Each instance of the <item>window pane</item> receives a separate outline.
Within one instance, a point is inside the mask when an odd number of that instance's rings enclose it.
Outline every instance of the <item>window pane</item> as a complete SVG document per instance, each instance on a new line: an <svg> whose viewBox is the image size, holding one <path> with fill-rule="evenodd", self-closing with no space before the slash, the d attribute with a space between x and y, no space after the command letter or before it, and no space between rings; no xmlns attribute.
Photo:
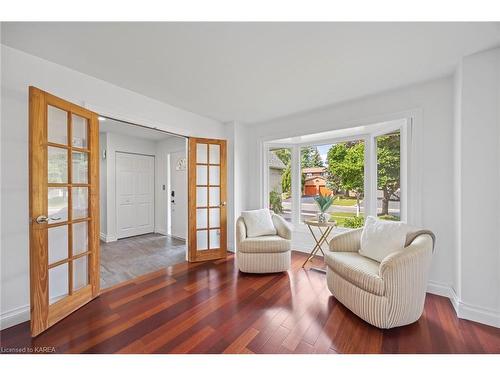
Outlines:
<svg viewBox="0 0 500 375"><path fill-rule="evenodd" d="M68 217L68 190L66 187L62 188L54 188L48 187L48 214L50 219L50 223L66 221Z"/></svg>
<svg viewBox="0 0 500 375"><path fill-rule="evenodd" d="M212 185L220 185L220 167L218 166L210 166L209 169L209 184Z"/></svg>
<svg viewBox="0 0 500 375"><path fill-rule="evenodd" d="M48 105L48 141L54 143L68 145L67 126L67 112L58 108Z"/></svg>
<svg viewBox="0 0 500 375"><path fill-rule="evenodd" d="M218 187L210 187L209 190L209 206L219 206L220 204L220 188Z"/></svg>
<svg viewBox="0 0 500 375"><path fill-rule="evenodd" d="M197 187L196 190L196 206L199 207L206 207L208 204L207 188L205 187Z"/></svg>
<svg viewBox="0 0 500 375"><path fill-rule="evenodd" d="M380 219L387 220L392 220L399 221L401 217L400 204L400 198L401 194L400 187L400 131L376 137L377 155L377 215Z"/></svg>
<svg viewBox="0 0 500 375"><path fill-rule="evenodd" d="M88 183L88 154L83 152L72 152L72 183Z"/></svg>
<svg viewBox="0 0 500 375"><path fill-rule="evenodd" d="M197 165L196 168L196 184L199 185L207 185L208 183L208 181L207 166L203 165Z"/></svg>
<svg viewBox="0 0 500 375"><path fill-rule="evenodd" d="M78 223L72 225L73 233L72 232L73 246L72 244L73 255L77 255L84 252L88 251L88 222L82 222Z"/></svg>
<svg viewBox="0 0 500 375"><path fill-rule="evenodd" d="M72 117L72 146L80 148L87 148L87 119L81 117L73 114Z"/></svg>
<svg viewBox="0 0 500 375"><path fill-rule="evenodd" d="M211 228L215 228L220 227L220 208L210 208L209 213L209 224Z"/></svg>
<svg viewBox="0 0 500 375"><path fill-rule="evenodd" d="M53 227L48 229L48 263L52 264L61 260L68 258L68 227L69 226L65 225Z"/></svg>
<svg viewBox="0 0 500 375"><path fill-rule="evenodd" d="M49 304L52 304L64 297L68 295L68 285L69 281L68 274L68 263L65 263L56 267L49 269L48 282L49 280Z"/></svg>
<svg viewBox="0 0 500 375"><path fill-rule="evenodd" d="M287 221L291 221L292 203L291 162L291 149L287 148L279 148L275 149L271 149L268 154L268 180L269 202L269 208L277 214L283 216Z"/></svg>
<svg viewBox="0 0 500 375"><path fill-rule="evenodd" d="M83 256L73 261L73 291L77 291L79 289L88 285L88 256Z"/></svg>
<svg viewBox="0 0 500 375"><path fill-rule="evenodd" d="M84 187L80 187L76 188L72 188L72 219L85 218L88 216L88 188Z"/></svg>
<svg viewBox="0 0 500 375"><path fill-rule="evenodd" d="M209 163L212 164L219 164L220 162L220 146L218 145L210 144L209 147Z"/></svg>
<svg viewBox="0 0 500 375"><path fill-rule="evenodd" d="M210 249L216 249L220 248L220 230L218 229L212 229L214 230L210 230Z"/></svg>
<svg viewBox="0 0 500 375"><path fill-rule="evenodd" d="M200 209L197 209L196 228L198 229L207 228L208 224L207 220L208 218L208 209L204 208Z"/></svg>
<svg viewBox="0 0 500 375"><path fill-rule="evenodd" d="M68 183L68 162L67 157L68 153L66 149L54 147L48 147L48 183Z"/></svg>
<svg viewBox="0 0 500 375"><path fill-rule="evenodd" d="M317 220L322 212L319 204L323 205L328 220L337 222L337 226L350 228L361 227L364 221L363 211L364 185L364 141L360 140L353 141L304 147L301 148L302 193L301 202L301 220ZM317 199L322 199L318 203Z"/></svg>
<svg viewBox="0 0 500 375"><path fill-rule="evenodd" d="M206 230L200 230L198 231L197 232L197 250L207 250L208 248L208 231Z"/></svg>
<svg viewBox="0 0 500 375"><path fill-rule="evenodd" d="M208 154L207 144L197 144L196 147L196 162L199 163L206 163L208 162L207 158Z"/></svg>

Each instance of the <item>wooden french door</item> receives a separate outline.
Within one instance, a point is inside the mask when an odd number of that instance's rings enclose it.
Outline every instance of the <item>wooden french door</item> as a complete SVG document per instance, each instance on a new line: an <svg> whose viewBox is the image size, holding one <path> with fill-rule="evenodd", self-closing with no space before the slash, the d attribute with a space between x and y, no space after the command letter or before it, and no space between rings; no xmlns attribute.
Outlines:
<svg viewBox="0 0 500 375"><path fill-rule="evenodd" d="M29 87L29 159L30 266L31 330L32 336L36 336L94 298L99 294L99 188L98 183L99 169L99 123L95 113L56 97L34 87Z"/></svg>
<svg viewBox="0 0 500 375"><path fill-rule="evenodd" d="M226 257L227 249L227 241L226 172L226 141L200 138L190 138L188 156L188 183L189 187L188 198L189 213L188 224L188 261L195 262L217 259Z"/></svg>

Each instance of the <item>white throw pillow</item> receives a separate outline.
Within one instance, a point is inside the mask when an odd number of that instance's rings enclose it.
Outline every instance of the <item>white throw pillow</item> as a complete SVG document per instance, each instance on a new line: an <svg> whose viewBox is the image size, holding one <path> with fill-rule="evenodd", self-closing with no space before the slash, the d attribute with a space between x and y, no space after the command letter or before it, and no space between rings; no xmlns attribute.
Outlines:
<svg viewBox="0 0 500 375"><path fill-rule="evenodd" d="M258 209L260 210L243 211L241 214L245 223L247 231L247 237L257 237L267 235L274 235L277 233L273 223L271 215L270 210L266 209Z"/></svg>
<svg viewBox="0 0 500 375"><path fill-rule="evenodd" d="M392 253L403 248L405 244L408 228L406 224L401 222L388 221L380 220L372 216L368 216L365 221L365 223L361 237L361 246L359 253L364 256L380 262L387 256Z"/></svg>

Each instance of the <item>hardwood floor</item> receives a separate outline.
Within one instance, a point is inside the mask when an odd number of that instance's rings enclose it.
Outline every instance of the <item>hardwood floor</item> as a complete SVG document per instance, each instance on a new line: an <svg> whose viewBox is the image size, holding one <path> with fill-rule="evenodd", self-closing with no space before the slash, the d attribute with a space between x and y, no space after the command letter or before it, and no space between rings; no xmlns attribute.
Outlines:
<svg viewBox="0 0 500 375"><path fill-rule="evenodd" d="M419 321L409 326L386 330L376 329L358 318L331 296L326 286L324 274L299 268L306 255L294 252L292 269L288 273L264 275L239 274L232 255L226 260L193 264L183 263L146 275L124 285L116 286L34 339L30 339L28 322L0 331L1 348L29 348L54 347L56 353L339 353L500 353L500 329L458 319L448 299L433 295L427 296L424 314Z"/></svg>

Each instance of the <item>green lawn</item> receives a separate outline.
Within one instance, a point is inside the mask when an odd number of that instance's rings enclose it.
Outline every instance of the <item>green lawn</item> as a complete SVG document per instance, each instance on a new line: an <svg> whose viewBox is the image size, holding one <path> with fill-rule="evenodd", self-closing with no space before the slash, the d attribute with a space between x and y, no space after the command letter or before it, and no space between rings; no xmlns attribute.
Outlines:
<svg viewBox="0 0 500 375"><path fill-rule="evenodd" d="M335 199L333 204L339 206L355 206L356 204L356 199L337 196Z"/></svg>
<svg viewBox="0 0 500 375"><path fill-rule="evenodd" d="M345 219L350 217L354 217L357 215L353 212L354 213L340 212L335 212L330 214L333 216L331 216L330 221L336 221L338 226L343 227L345 223Z"/></svg>

